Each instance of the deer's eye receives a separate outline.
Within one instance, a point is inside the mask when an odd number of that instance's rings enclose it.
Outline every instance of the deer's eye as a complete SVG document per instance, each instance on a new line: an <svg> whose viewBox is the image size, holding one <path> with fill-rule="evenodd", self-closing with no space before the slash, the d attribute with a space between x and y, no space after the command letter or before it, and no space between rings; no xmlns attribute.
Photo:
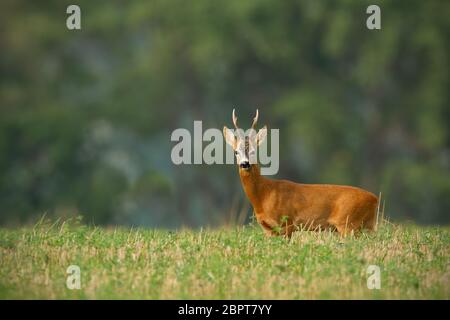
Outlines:
<svg viewBox="0 0 450 320"><path fill-rule="evenodd" d="M238 151L233 152L236 154L234 155L238 155Z"/></svg>

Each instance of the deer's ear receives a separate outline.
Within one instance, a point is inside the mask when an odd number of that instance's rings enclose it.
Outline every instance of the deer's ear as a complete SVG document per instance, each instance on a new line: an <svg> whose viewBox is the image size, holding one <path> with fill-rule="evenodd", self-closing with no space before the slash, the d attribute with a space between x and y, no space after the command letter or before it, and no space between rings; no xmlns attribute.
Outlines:
<svg viewBox="0 0 450 320"><path fill-rule="evenodd" d="M236 139L234 133L229 129L225 126L224 125L223 132L225 139L225 140L234 150L235 146L235 141Z"/></svg>
<svg viewBox="0 0 450 320"><path fill-rule="evenodd" d="M257 134L257 145L260 146L262 142L263 142L267 135L267 126L265 126L259 130Z"/></svg>

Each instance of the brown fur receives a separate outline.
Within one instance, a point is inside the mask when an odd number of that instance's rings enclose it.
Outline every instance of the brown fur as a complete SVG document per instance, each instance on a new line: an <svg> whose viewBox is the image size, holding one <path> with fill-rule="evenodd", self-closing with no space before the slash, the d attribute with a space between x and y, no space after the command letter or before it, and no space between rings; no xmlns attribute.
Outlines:
<svg viewBox="0 0 450 320"><path fill-rule="evenodd" d="M272 180L260 175L260 169L258 165L251 165L249 170L238 168L243 188L253 206L257 221L268 235L280 235L291 236L292 232L301 227L307 230L331 229L336 230L343 236L353 232L357 232L364 228L374 230L378 198L373 194L357 187L320 184L300 184L285 180Z"/></svg>

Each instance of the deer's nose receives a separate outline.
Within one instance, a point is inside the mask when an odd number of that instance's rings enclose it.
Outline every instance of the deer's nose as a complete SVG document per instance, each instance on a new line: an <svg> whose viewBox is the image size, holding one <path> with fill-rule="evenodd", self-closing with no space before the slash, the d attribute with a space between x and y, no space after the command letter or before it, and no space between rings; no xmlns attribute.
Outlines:
<svg viewBox="0 0 450 320"><path fill-rule="evenodd" d="M250 165L249 161L243 161L240 165L241 168L247 169L251 166Z"/></svg>

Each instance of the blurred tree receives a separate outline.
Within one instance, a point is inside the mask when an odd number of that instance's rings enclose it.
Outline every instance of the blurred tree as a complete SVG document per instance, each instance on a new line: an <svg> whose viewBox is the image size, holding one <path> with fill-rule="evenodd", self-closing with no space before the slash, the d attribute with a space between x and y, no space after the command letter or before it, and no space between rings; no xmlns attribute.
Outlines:
<svg viewBox="0 0 450 320"><path fill-rule="evenodd" d="M355 0L327 1L195 1L188 4L182 0L128 1L78 1L82 14L82 30L69 31L65 25L67 1L46 1L4 0L0 5L0 199L1 225L25 222L45 212L58 216L82 213L90 221L103 224L115 223L173 227L188 225L218 224L226 220L236 197L245 202L237 177L230 166L174 166L170 160L170 132L179 127L192 128L192 120L203 120L203 128L229 126L231 109L236 106L244 126L258 106L262 120L272 128L280 128L280 177L311 183L353 184L386 195L388 215L395 219L411 219L424 223L450 223L450 200L449 63L450 3L445 1L378 1L382 12L382 29L374 31L366 29L366 8L372 2Z"/></svg>

